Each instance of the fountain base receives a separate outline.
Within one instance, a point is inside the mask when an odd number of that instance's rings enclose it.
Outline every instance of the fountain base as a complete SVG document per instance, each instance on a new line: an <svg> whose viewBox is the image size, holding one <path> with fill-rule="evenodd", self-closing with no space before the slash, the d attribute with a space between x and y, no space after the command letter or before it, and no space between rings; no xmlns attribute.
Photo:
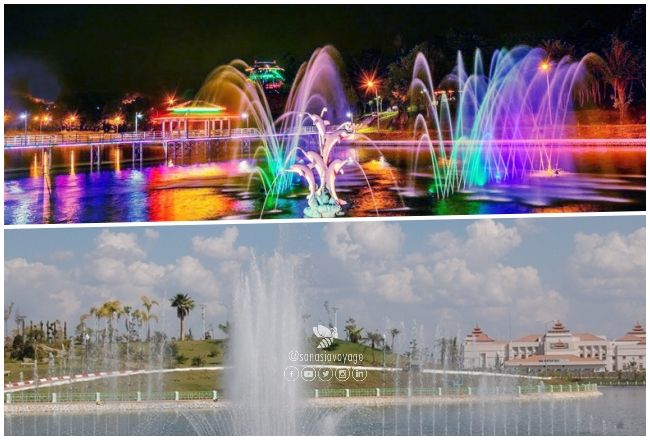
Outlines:
<svg viewBox="0 0 650 440"><path fill-rule="evenodd" d="M315 194L308 198L308 206L303 211L305 217L310 218L332 218L344 215L343 207L328 193L327 189L323 189L321 195Z"/></svg>

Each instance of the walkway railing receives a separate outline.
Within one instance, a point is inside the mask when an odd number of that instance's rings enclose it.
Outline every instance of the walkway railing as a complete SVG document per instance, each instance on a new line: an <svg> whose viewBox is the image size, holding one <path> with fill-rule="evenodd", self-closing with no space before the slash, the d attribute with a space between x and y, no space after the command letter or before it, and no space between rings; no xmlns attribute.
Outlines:
<svg viewBox="0 0 650 440"><path fill-rule="evenodd" d="M110 393L94 392L81 393L67 392L21 392L5 393L4 402L8 404L15 403L59 403L82 402L128 402L153 401L217 400L223 396L222 390L210 391L176 391L144 393L139 391L135 392ZM477 389L472 387L435 387L431 388L400 388L328 389L316 389L308 391L306 397L321 398L384 397L452 397L477 395ZM489 395L498 395L511 396L547 393L573 393L593 391L597 391L599 387L595 384L570 384L568 385L551 385L527 386L495 388Z"/></svg>
<svg viewBox="0 0 650 440"><path fill-rule="evenodd" d="M8 149L17 148L32 148L45 147L112 144L143 143L156 143L168 141L211 139L222 139L246 137L259 137L262 133L256 128L237 128L226 130L212 130L207 132L203 130L179 131L149 131L114 133L63 133L51 134L4 136L4 148ZM317 132L314 127L307 126L300 129L301 133L308 134Z"/></svg>
<svg viewBox="0 0 650 440"><path fill-rule="evenodd" d="M5 148L30 146L34 147L45 146L58 146L92 144L127 143L166 141L192 139L244 136L248 135L252 136L260 134L256 128L242 129L220 130L213 130L209 132L202 130L195 130L187 132L170 132L150 131L115 133L72 133L37 135L6 136L4 142Z"/></svg>

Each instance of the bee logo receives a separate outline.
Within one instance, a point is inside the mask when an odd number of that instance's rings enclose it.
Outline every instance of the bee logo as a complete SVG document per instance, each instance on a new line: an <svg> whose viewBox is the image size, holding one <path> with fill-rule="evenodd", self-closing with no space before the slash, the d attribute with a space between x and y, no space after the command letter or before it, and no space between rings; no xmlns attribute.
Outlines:
<svg viewBox="0 0 650 440"><path fill-rule="evenodd" d="M317 327L313 327L313 331L314 335L321 339L318 344L316 348L324 349L330 347L333 343L335 338L338 338L338 333L336 327L329 328L319 324Z"/></svg>

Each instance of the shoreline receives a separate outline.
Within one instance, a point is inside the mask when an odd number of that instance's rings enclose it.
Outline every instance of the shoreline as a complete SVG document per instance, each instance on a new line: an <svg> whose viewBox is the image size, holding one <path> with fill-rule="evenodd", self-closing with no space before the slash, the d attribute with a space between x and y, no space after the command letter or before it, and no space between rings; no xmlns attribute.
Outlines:
<svg viewBox="0 0 650 440"><path fill-rule="evenodd" d="M590 399L602 396L601 391L583 391L579 392L563 392L526 394L518 396L514 395L484 396L427 396L355 397L334 397L312 398L305 399L308 407L329 408L357 406L358 407L382 407L410 405L446 405L464 403L468 404L482 402L522 402L583 399ZM223 409L230 406L227 400L214 402L210 400L186 400L179 401L105 402L98 406L95 402L45 403L4 403L4 416L41 415L71 413L78 414L117 413L137 411L162 411Z"/></svg>

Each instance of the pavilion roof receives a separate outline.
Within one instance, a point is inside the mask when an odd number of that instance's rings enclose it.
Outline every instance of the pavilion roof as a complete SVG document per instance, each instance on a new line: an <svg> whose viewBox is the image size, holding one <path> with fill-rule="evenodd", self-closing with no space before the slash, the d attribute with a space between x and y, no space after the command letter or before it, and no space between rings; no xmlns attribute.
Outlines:
<svg viewBox="0 0 650 440"><path fill-rule="evenodd" d="M174 119L203 120L235 118L239 116L227 112L225 107L204 101L194 100L192 101L187 101L178 105L172 106L166 109L166 111L152 118L156 121Z"/></svg>
<svg viewBox="0 0 650 440"><path fill-rule="evenodd" d="M472 339L475 342L494 342L495 340L487 335L477 324L472 331L472 333L468 335L468 339Z"/></svg>

